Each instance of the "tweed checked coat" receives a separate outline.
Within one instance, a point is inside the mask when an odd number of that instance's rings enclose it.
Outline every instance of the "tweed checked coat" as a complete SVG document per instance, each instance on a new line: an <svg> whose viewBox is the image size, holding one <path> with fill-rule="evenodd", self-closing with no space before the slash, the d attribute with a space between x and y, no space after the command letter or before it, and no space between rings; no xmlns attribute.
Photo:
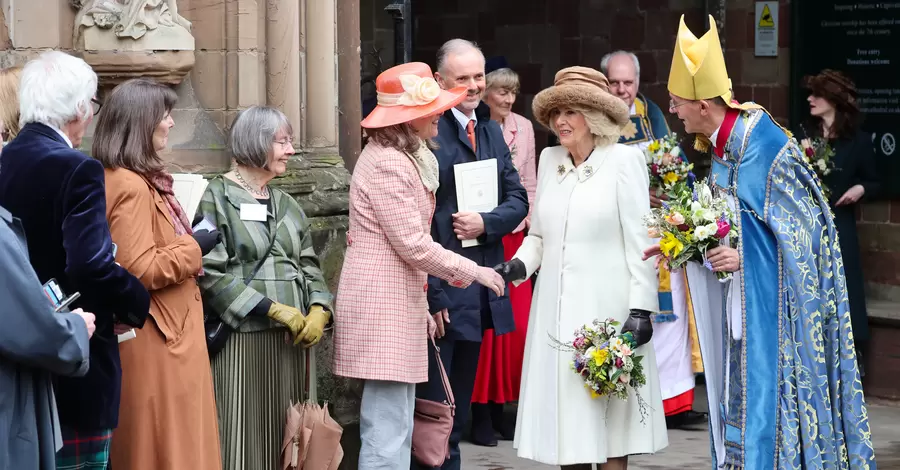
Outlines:
<svg viewBox="0 0 900 470"><path fill-rule="evenodd" d="M430 237L431 219L435 206L435 197L424 185L411 157L399 151L370 142L360 155L351 181L348 244L337 296L334 343L334 374L360 379L418 383L428 380L427 320L428 308L426 296L427 273L444 279L456 287L466 287L475 280L477 264L443 248Z"/></svg>

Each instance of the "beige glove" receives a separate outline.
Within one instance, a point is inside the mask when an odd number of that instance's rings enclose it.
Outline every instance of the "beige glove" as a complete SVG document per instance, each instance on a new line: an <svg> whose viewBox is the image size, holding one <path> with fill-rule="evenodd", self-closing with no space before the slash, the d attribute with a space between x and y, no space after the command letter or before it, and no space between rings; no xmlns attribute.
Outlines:
<svg viewBox="0 0 900 470"><path fill-rule="evenodd" d="M267 314L268 317L286 326L290 332L292 337L296 337L304 328L306 321L302 313L299 309L286 305L275 302L273 302Z"/></svg>

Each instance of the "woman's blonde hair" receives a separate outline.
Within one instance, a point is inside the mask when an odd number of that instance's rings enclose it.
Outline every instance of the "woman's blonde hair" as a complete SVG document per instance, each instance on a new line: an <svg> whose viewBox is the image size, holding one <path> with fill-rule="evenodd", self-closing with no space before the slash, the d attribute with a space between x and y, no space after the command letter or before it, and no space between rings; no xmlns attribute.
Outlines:
<svg viewBox="0 0 900 470"><path fill-rule="evenodd" d="M603 147L617 143L621 136L622 129L609 118L606 114L594 109L590 109L578 106L572 106L571 109L582 114L593 137L594 147ZM558 136L558 131L555 124L555 117L560 111L560 109L554 109L550 114L549 124L552 131Z"/></svg>
<svg viewBox="0 0 900 470"><path fill-rule="evenodd" d="M18 93L20 77L22 69L22 66L14 66L0 70L0 122L2 122L8 135L5 139L12 140L18 133L20 129L20 118Z"/></svg>
<svg viewBox="0 0 900 470"><path fill-rule="evenodd" d="M514 94L518 94L520 90L520 82L518 74L509 68L500 68L489 73L485 76L486 82L485 92L495 88L504 89Z"/></svg>

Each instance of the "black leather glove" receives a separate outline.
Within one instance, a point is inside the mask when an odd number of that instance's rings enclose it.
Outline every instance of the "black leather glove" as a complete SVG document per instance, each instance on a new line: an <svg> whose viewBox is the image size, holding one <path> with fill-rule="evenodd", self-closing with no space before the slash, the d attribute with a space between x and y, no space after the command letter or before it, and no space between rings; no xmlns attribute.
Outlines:
<svg viewBox="0 0 900 470"><path fill-rule="evenodd" d="M527 275L527 271L523 262L517 258L513 258L512 260L498 265L492 268L504 279L504 281L508 283L525 279Z"/></svg>
<svg viewBox="0 0 900 470"><path fill-rule="evenodd" d="M200 247L202 255L205 256L215 248L222 239L221 234L218 230L209 231L205 229L195 231L192 235L193 237Z"/></svg>
<svg viewBox="0 0 900 470"><path fill-rule="evenodd" d="M653 332L653 326L650 318L651 314L649 311L635 309L631 309L630 314L623 326L621 330L621 334L631 332L636 343L636 347L646 344L651 340Z"/></svg>

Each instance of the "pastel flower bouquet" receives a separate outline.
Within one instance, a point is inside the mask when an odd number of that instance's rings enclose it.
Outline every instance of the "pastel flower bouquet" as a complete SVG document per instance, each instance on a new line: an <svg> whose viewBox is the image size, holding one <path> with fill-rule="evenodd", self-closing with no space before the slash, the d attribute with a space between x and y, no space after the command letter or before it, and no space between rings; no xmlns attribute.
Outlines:
<svg viewBox="0 0 900 470"><path fill-rule="evenodd" d="M569 344L553 339L560 350L573 353L572 370L580 376L592 398L606 397L614 397L621 400L629 400L629 388L636 389L646 384L646 378L642 364L643 356L636 355L634 351L636 344L631 333L619 334L617 328L620 324L611 318L604 321L597 320L576 330L574 339ZM648 415L646 403L642 396L635 391L634 397L638 400L642 424Z"/></svg>
<svg viewBox="0 0 900 470"><path fill-rule="evenodd" d="M695 178L692 172L693 164L688 163L678 144L677 134L673 133L651 143L644 151L650 179L650 185L670 195L677 186L683 183L689 184Z"/></svg>
<svg viewBox="0 0 900 470"><path fill-rule="evenodd" d="M734 215L724 197L714 197L711 189L705 179L694 183L693 191L682 185L660 208L654 208L644 219L649 238L660 239L660 249L670 269L678 269L691 260L702 262L707 269L713 270L706 257L707 251L722 244L728 236L736 232L733 222ZM716 272L717 277L722 281L732 278L730 273Z"/></svg>
<svg viewBox="0 0 900 470"><path fill-rule="evenodd" d="M826 199L830 198L831 192L824 182L824 177L830 174L834 169L834 151L826 139L819 137L802 139L799 143L805 160L811 166L818 176L824 195Z"/></svg>

